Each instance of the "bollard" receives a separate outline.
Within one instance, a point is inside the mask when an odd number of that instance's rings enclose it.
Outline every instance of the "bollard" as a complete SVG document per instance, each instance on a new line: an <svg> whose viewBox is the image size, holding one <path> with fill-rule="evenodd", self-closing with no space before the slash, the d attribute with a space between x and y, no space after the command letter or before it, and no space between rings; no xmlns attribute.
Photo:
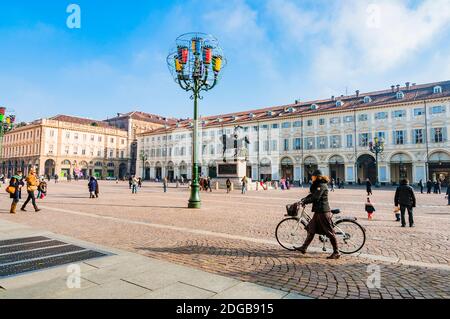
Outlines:
<svg viewBox="0 0 450 319"><path fill-rule="evenodd" d="M259 191L259 182L256 182L256 191Z"/></svg>
<svg viewBox="0 0 450 319"><path fill-rule="evenodd" d="M231 186L231 191L234 191L234 184L232 181Z"/></svg>
<svg viewBox="0 0 450 319"><path fill-rule="evenodd" d="M176 184L176 188L179 188L179 182L177 180Z"/></svg>
<svg viewBox="0 0 450 319"><path fill-rule="evenodd" d="M275 180L274 185L275 190L278 190L278 182L276 181Z"/></svg>
<svg viewBox="0 0 450 319"><path fill-rule="evenodd" d="M215 182L215 190L219 190L220 189L219 186L219 182Z"/></svg>

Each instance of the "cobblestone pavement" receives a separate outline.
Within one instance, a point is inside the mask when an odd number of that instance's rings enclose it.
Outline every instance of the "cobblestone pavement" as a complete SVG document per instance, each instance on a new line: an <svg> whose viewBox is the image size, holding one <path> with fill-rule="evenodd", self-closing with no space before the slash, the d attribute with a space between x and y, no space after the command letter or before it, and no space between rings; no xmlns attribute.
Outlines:
<svg viewBox="0 0 450 319"><path fill-rule="evenodd" d="M132 195L126 183L102 182L100 186L101 194L99 199L89 199L85 182L49 184L49 196L38 204L44 209L40 213L28 212L20 212L14 216L6 213L10 201L5 194L0 196L0 218L44 229L83 240L130 251L152 257L190 266L210 272L274 288L318 298L450 298L449 276L450 272L450 209L443 195L417 194L418 206L415 212L416 228L402 228L394 221L393 208L393 190L375 190L372 201L377 209L374 221L368 221L364 209L365 189L353 189L337 190L329 196L333 207L340 208L345 216L355 216L367 230L367 242L362 252L354 256L345 256L337 261L328 261L325 254L316 249L304 256L283 250L275 241L274 229L285 214L284 206L306 196L307 190L298 188L287 191L273 191L249 192L246 196L237 192L227 195L223 190L210 193L202 193L203 206L202 210L189 210L185 208L189 194L186 188L171 188L167 194L163 194L161 185L146 183L137 195ZM374 268L381 271L379 288L368 288L367 281ZM320 243L316 241L312 246L320 247Z"/></svg>

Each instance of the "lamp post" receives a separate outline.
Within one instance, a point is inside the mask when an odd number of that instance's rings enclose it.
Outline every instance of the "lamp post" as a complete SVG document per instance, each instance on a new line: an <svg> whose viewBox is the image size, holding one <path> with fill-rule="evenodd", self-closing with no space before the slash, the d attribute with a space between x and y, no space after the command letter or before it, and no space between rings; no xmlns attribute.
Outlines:
<svg viewBox="0 0 450 319"><path fill-rule="evenodd" d="M0 107L0 158L4 157L3 156L3 142L4 134L10 131L14 128L15 119L15 115L14 114L6 115L6 110L8 110L4 107ZM2 173L6 175L4 171Z"/></svg>
<svg viewBox="0 0 450 319"><path fill-rule="evenodd" d="M147 161L148 157L145 151L143 150L141 150L140 154L140 158L142 161L142 171L143 169L142 179L145 180L145 162Z"/></svg>
<svg viewBox="0 0 450 319"><path fill-rule="evenodd" d="M226 60L220 47L217 39L213 36L202 33L188 33L180 36L176 40L176 49L171 52L167 58L167 62L172 75L174 79L182 89L188 92L192 92L191 98L194 102L194 106L192 152L192 175L191 192L188 207L190 208L197 209L201 207L201 203L199 191L198 160L198 99L203 99L200 95L200 91L208 91L214 88L218 81L221 70L226 64Z"/></svg>
<svg viewBox="0 0 450 319"><path fill-rule="evenodd" d="M380 187L380 185L378 173L378 160L379 156L384 150L384 139L382 138L375 137L373 142L370 142L369 145L370 151L375 154L376 158L375 165L376 163L376 181L375 185L376 187Z"/></svg>

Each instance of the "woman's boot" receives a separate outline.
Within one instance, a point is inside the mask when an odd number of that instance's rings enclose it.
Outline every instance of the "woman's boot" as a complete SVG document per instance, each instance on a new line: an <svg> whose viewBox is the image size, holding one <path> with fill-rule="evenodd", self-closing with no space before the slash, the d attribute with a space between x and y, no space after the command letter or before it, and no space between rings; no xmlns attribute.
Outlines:
<svg viewBox="0 0 450 319"><path fill-rule="evenodd" d="M328 259L338 259L340 258L340 254L338 248L337 241L335 236L333 236L329 237L329 238L333 248L333 254L326 258Z"/></svg>
<svg viewBox="0 0 450 319"><path fill-rule="evenodd" d="M17 203L15 202L14 201L11 205L10 214L16 214Z"/></svg>

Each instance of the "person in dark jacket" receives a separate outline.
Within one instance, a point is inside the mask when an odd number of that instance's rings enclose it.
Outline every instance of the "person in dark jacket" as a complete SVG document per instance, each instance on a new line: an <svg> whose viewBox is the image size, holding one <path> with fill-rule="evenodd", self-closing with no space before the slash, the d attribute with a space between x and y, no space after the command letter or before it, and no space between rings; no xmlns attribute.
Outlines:
<svg viewBox="0 0 450 319"><path fill-rule="evenodd" d="M446 196L448 200L448 204L450 207L450 185L446 187L448 188L447 189Z"/></svg>
<svg viewBox="0 0 450 319"><path fill-rule="evenodd" d="M426 186L427 184L427 194L431 194L432 189L433 185L432 181L430 180L428 180Z"/></svg>
<svg viewBox="0 0 450 319"><path fill-rule="evenodd" d="M14 192L10 194L10 198L13 199L10 210L11 215L12 214L16 214L17 204L18 206L19 201L21 198L21 188L25 185L23 179L22 172L18 171L16 175L15 175L10 179L9 186L13 188L14 188Z"/></svg>
<svg viewBox="0 0 450 319"><path fill-rule="evenodd" d="M367 178L366 182L366 186L367 196L373 195L372 194L372 184L369 178Z"/></svg>
<svg viewBox="0 0 450 319"><path fill-rule="evenodd" d="M413 209L416 205L416 200L413 188L409 185L409 181L407 179L403 179L400 183L400 185L396 190L394 202L396 207L400 207L402 227L406 227L405 212L407 209L409 217L409 226L414 228Z"/></svg>
<svg viewBox="0 0 450 319"><path fill-rule="evenodd" d="M89 180L88 186L90 194L90 198L95 198L99 196L97 195L96 197L96 193L98 190L98 183L95 177L91 176Z"/></svg>
<svg viewBox="0 0 450 319"><path fill-rule="evenodd" d="M419 182L419 184L418 184L420 188L421 194L425 193L424 192L424 186L422 178Z"/></svg>
<svg viewBox="0 0 450 319"><path fill-rule="evenodd" d="M333 254L327 258L330 259L339 259L340 255L334 229L333 225L331 209L328 200L328 188L329 178L323 175L320 170L316 170L312 176L313 183L310 189L310 194L301 200L301 205L305 206L312 203L312 212L315 213L311 221L306 228L308 235L302 247L295 248L303 254L305 254L309 245L313 241L315 234L325 235L329 238L333 248Z"/></svg>

